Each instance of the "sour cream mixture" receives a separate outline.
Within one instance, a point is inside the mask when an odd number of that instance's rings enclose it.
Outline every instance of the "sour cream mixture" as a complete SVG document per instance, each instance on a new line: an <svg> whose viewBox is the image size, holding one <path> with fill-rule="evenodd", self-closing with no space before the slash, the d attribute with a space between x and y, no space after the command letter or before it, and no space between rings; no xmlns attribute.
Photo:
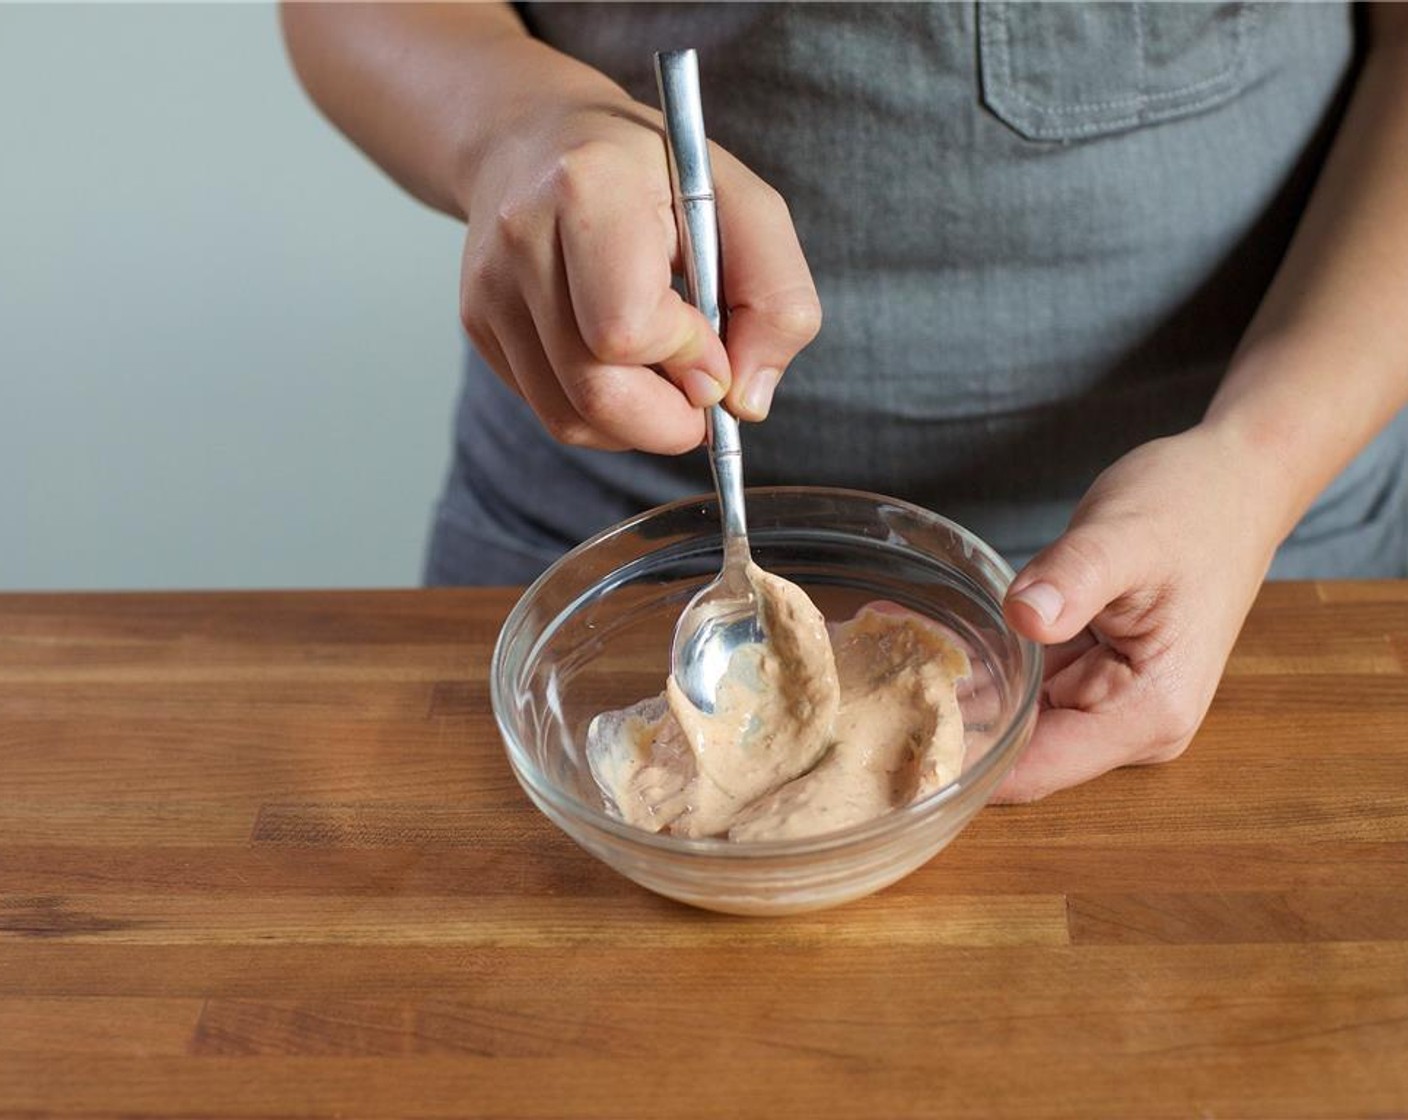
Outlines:
<svg viewBox="0 0 1408 1120"><path fill-rule="evenodd" d="M721 682L713 715L696 710L670 678L662 695L596 717L589 726L587 752L590 768L610 812L636 827L691 837L723 835L741 841L804 837L843 828L875 817L931 793L958 776L963 754L963 722L957 696L958 682L971 674L968 656L936 626L909 612L878 606L863 607L851 620L829 628L820 611L797 585L753 566L749 573L759 594L768 644L739 650Z"/></svg>

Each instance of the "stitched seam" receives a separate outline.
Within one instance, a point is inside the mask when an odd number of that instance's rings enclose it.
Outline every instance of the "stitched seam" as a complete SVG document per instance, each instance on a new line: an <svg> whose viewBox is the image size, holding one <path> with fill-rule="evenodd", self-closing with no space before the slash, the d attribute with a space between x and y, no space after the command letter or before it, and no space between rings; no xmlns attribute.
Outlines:
<svg viewBox="0 0 1408 1120"><path fill-rule="evenodd" d="M1132 8L1134 17L1137 52L1137 88L1140 94L1140 111L1147 105L1149 100L1148 81L1148 63L1146 33L1144 13L1144 4L1136 2Z"/></svg>
<svg viewBox="0 0 1408 1120"><path fill-rule="evenodd" d="M1229 63L1216 74L1181 87L1152 94L1141 93L1121 98L1047 106L1032 100L1021 92L1012 76L1009 28L1006 9L993 13L997 18L993 25L1001 27L1000 42L994 44L1000 57L1001 76L1007 95L1037 115L1062 116L1097 110L1106 110L1133 107L1136 115L1131 119L1137 124L1139 110L1154 104L1173 100L1210 89L1209 97L1215 97L1222 90L1210 88L1222 85L1244 65L1247 52L1246 24L1249 17L1250 7L1244 7L1238 10L1234 27L1234 50ZM1195 98L1187 107L1195 108L1202 103ZM1122 123L1125 117L1108 123Z"/></svg>

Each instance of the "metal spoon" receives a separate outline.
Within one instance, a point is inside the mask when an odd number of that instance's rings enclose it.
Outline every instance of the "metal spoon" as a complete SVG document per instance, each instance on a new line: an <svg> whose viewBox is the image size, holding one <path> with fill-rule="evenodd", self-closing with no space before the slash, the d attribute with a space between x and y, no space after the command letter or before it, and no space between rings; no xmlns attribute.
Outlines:
<svg viewBox="0 0 1408 1120"><path fill-rule="evenodd" d="M721 574L693 597L676 623L671 650L671 671L680 689L697 709L713 713L719 683L739 647L766 642L758 595L748 574L751 560L746 527L739 421L719 403L706 411L707 447L720 508L724 542L724 557ZM695 50L657 52L655 60L688 299L722 335L724 326L720 294L720 248L712 178L703 119Z"/></svg>

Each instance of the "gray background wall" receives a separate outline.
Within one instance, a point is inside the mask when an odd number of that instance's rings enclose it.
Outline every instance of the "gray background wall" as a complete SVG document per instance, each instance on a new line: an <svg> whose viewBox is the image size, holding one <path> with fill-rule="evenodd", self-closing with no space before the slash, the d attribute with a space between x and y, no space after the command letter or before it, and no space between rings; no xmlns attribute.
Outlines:
<svg viewBox="0 0 1408 1120"><path fill-rule="evenodd" d="M417 582L425 531L447 454L460 344L456 309L460 235L455 224L406 198L314 112L287 67L272 5L0 5L0 589L410 585Z"/></svg>

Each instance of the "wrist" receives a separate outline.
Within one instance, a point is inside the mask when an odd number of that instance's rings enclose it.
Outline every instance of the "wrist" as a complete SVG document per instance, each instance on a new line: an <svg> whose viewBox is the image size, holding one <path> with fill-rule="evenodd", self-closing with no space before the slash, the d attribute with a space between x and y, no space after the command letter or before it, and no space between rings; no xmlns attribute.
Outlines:
<svg viewBox="0 0 1408 1120"><path fill-rule="evenodd" d="M1306 441L1295 413L1281 414L1237 403L1220 405L1216 400L1202 421L1190 431L1213 453L1228 484L1240 490L1249 528L1268 542L1272 551L1290 534L1319 491L1306 462Z"/></svg>
<svg viewBox="0 0 1408 1120"><path fill-rule="evenodd" d="M589 109L635 112L641 109L621 87L596 70L526 35L505 38L482 56L458 117L462 126L450 145L447 192L455 199L461 216L469 218L475 198L482 194L486 174L499 175L526 156L531 159L545 141L550 144L567 132L566 123L574 114Z"/></svg>

